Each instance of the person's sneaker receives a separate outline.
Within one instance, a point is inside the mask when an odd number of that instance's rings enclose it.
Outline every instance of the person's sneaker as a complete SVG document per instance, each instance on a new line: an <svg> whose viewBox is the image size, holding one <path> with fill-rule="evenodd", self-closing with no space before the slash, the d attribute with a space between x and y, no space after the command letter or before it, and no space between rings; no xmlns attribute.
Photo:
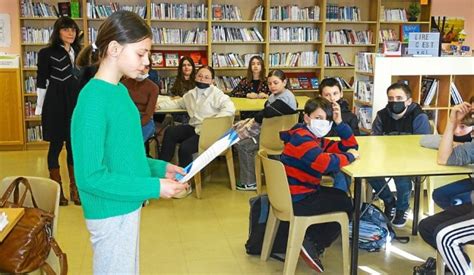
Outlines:
<svg viewBox="0 0 474 275"><path fill-rule="evenodd" d="M307 264L313 269L318 272L323 272L324 268L320 259L319 258L319 254L320 250L318 250L315 244L306 238L303 241L303 243L302 248L300 252L300 255Z"/></svg>
<svg viewBox="0 0 474 275"><path fill-rule="evenodd" d="M413 274L416 275L435 275L436 273L436 259L432 258L434 257L429 257L426 261L426 262L419 266L415 266L413 269Z"/></svg>
<svg viewBox="0 0 474 275"><path fill-rule="evenodd" d="M398 210L397 209L395 217L392 222L392 224L393 226L398 228L403 227L406 225L407 221L408 211Z"/></svg>
<svg viewBox="0 0 474 275"><path fill-rule="evenodd" d="M388 203L384 201L384 213L388 219L389 221L393 221L395 215L396 209L396 200L394 199L392 199L392 202Z"/></svg>
<svg viewBox="0 0 474 275"><path fill-rule="evenodd" d="M189 188L185 189L182 191L178 193L174 196L173 197L173 198L178 199L186 198L186 197L192 193L192 188L190 184Z"/></svg>
<svg viewBox="0 0 474 275"><path fill-rule="evenodd" d="M248 184L244 184L242 185L240 184L236 185L236 189L238 190L245 191L253 191L257 190L257 186L256 183L252 183Z"/></svg>

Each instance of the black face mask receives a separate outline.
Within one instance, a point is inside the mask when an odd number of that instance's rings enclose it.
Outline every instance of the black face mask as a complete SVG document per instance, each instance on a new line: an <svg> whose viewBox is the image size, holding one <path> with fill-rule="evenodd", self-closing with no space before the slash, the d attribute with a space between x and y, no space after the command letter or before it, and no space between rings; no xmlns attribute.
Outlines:
<svg viewBox="0 0 474 275"><path fill-rule="evenodd" d="M210 84L206 83L204 83L196 81L195 84L196 82L196 87L198 87L200 89L205 89L210 87Z"/></svg>
<svg viewBox="0 0 474 275"><path fill-rule="evenodd" d="M456 142L463 143L467 142L471 142L472 140L471 132L467 134L462 136L458 136L454 135L453 137L453 141Z"/></svg>
<svg viewBox="0 0 474 275"><path fill-rule="evenodd" d="M400 114L406 109L405 104L403 101L398 101L396 102L388 102L387 107L392 113L396 114Z"/></svg>

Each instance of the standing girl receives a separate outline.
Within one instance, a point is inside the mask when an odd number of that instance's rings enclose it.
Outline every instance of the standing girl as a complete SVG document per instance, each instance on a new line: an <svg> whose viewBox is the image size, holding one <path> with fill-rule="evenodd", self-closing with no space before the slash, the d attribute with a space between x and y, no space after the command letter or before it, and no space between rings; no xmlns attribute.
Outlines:
<svg viewBox="0 0 474 275"><path fill-rule="evenodd" d="M43 140L49 141L48 160L49 177L59 183L60 187L60 205L67 205L68 202L64 195L61 181L59 161L58 159L64 143L66 143L68 169L70 181L70 198L77 206L81 203L76 188L73 165L73 159L70 141L70 126L71 116L77 100L78 90L77 70L74 64L76 56L80 49L78 38L79 28L75 21L68 17L61 17L55 23L48 47L41 49L38 54L37 73L37 104L35 112L36 115L42 115L42 120Z"/></svg>
<svg viewBox="0 0 474 275"><path fill-rule="evenodd" d="M168 198L188 187L173 180L177 172L181 174L183 169L159 160L147 159L145 155L140 124L140 116L124 85L119 82L123 75L135 79L149 63L148 57L150 52L152 34L149 26L136 13L125 11L118 11L109 16L99 28L96 42L83 50L80 55L89 56L91 61L97 64L98 70L93 79L88 82L81 91L72 120L71 138L76 166L76 175L87 227L90 233L93 250L93 274L139 274L139 235L140 213L142 203L149 199L162 197Z"/></svg>
<svg viewBox="0 0 474 275"><path fill-rule="evenodd" d="M283 71L279 70L272 70L268 75L267 81L271 94L266 102L263 110L255 114L254 121L261 124L264 118L268 118L296 113L297 105L296 99L293 93L286 88L287 84L287 79ZM259 135L258 137L243 139L237 143L237 149L239 157L240 171L240 180L236 187L238 190L247 191L251 191L256 190L255 157L259 147Z"/></svg>

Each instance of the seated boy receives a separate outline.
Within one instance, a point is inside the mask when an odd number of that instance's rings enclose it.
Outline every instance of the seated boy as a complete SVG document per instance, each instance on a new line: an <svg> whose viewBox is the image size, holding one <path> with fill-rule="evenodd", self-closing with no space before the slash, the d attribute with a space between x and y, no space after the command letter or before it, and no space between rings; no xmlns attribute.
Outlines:
<svg viewBox="0 0 474 275"><path fill-rule="evenodd" d="M386 107L378 112L372 127L372 135L395 135L430 134L431 131L429 123L428 117L422 110L419 104L412 102L410 87L402 83L395 83L387 88L388 103ZM369 183L375 191L384 202L385 210L385 214L395 227L403 227L407 221L407 214L412 186L411 177L393 177L397 192L397 199L393 196L384 178L376 178L368 180Z"/></svg>
<svg viewBox="0 0 474 275"><path fill-rule="evenodd" d="M350 217L352 210L352 202L345 192L335 188L320 186L322 175L340 171L340 168L349 164L358 158L358 145L350 127L342 121L340 106L323 98L315 98L307 101L304 108L304 123L295 125L291 130L280 132L280 137L285 144L281 159L286 171L293 202L293 208L295 216L308 216L339 211L347 212ZM314 269L319 272L323 272L323 267L319 257L326 247L330 246L340 233L339 224L329 223L313 225L308 228L303 244L301 255L306 262ZM333 123L336 123L335 130L341 141L329 140L324 138L331 128Z"/></svg>
<svg viewBox="0 0 474 275"><path fill-rule="evenodd" d="M444 211L422 220L419 225L419 231L421 236L429 245L438 250L449 269L455 274L474 274L469 260L462 248L463 244L474 243L474 207L472 203L449 207ZM452 110L444 133L440 145L438 153L438 163L442 165L454 165L461 166L474 163L474 141L468 142L453 148L453 135L456 125L470 112L472 107L469 103L465 102L455 106Z"/></svg>
<svg viewBox="0 0 474 275"><path fill-rule="evenodd" d="M321 97L325 98L331 102L335 102L338 103L341 109L342 121L350 126L355 136L360 135L359 126L358 127L359 122L357 116L350 111L348 102L342 97L342 89L341 85L337 79L333 78L325 78L321 83L319 87L319 92ZM334 180L333 187L340 189L346 192L348 192L350 181L350 179L347 179L342 172L338 172L330 175ZM333 124L333 126L331 130L326 136L330 137L337 136L335 129L336 125Z"/></svg>

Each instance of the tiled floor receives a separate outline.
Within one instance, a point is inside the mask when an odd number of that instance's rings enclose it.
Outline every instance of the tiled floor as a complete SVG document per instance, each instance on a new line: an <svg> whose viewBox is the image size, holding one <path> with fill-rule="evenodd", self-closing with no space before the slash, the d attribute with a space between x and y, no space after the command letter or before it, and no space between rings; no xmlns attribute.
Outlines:
<svg viewBox="0 0 474 275"><path fill-rule="evenodd" d="M262 263L258 257L246 255L244 245L248 235L249 198L256 194L252 192L230 191L226 171L220 164L214 164L211 168L212 174L203 184L203 198L199 200L192 195L186 199L153 201L142 211L140 255L142 274L282 274L283 263L271 259ZM375 253L359 252L359 274L411 274L413 266L418 264L427 257L435 255L434 251L418 237L411 237L409 244L394 243L390 249ZM91 274L92 252L80 207L72 205L60 208L58 235L59 243L68 256L69 274ZM46 150L30 151L0 152L0 178L12 175L48 176L46 166ZM341 274L340 244L338 240L326 253L322 260L328 274ZM310 274L314 272L306 266L304 262L299 261L296 274ZM409 235L410 225L399 231L399 235ZM61 168L64 181L67 183L67 170ZM61 163L65 163L64 152L61 157Z"/></svg>

